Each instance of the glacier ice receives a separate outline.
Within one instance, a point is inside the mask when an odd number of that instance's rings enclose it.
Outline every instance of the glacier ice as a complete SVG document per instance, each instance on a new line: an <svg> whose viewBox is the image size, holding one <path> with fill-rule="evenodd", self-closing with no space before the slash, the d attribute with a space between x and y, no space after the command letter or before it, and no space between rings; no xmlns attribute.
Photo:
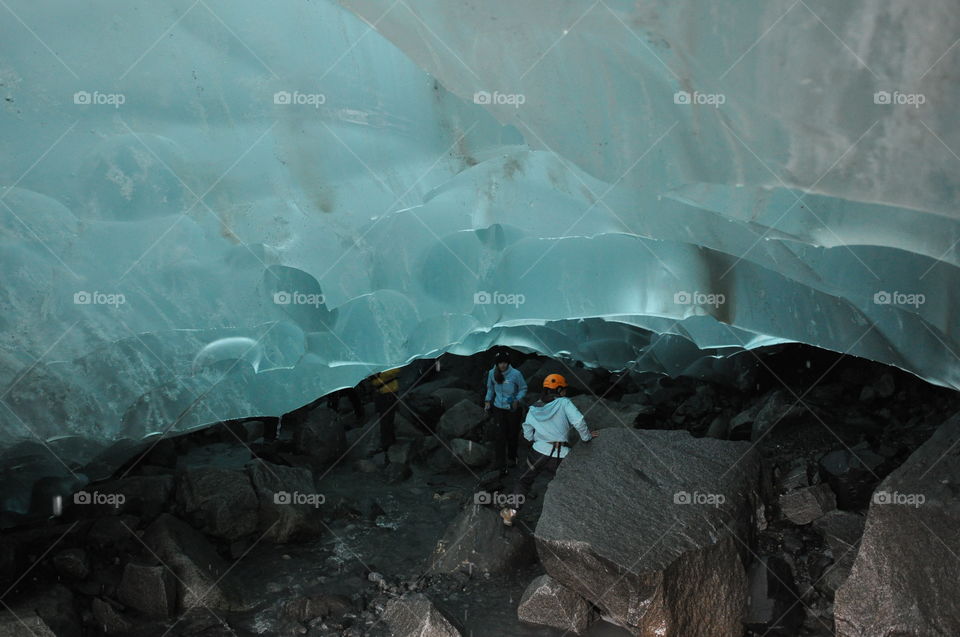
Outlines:
<svg viewBox="0 0 960 637"><path fill-rule="evenodd" d="M99 467L107 471L137 443L220 420L283 413L378 370L442 352L469 354L499 342L613 368L634 364L659 371L728 373L722 360L765 345L797 341L896 365L940 385L960 388L956 299L960 131L955 127L959 15L948 0L913 3L798 1L584 1L353 0L271 4L219 0L66 4L53 13L41 4L12 0L2 8L0 222L3 262L0 435L5 484L28 484L39 475L83 480ZM21 489L1 503L4 510L26 511L30 491Z"/></svg>

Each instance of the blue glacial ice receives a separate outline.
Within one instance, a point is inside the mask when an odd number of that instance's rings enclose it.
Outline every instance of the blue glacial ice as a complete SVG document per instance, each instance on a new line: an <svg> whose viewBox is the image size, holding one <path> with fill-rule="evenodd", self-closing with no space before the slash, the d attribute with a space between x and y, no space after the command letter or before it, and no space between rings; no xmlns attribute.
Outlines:
<svg viewBox="0 0 960 637"><path fill-rule="evenodd" d="M8 472L32 465L35 475L69 475L95 459L166 431L181 431L230 418L281 414L382 369L444 352L471 354L498 342L615 369L630 365L672 373L724 373L723 359L765 345L796 341L892 364L942 386L960 387L957 311L960 175L957 68L960 15L949 0L918 3L666 0L588 2L424 0L261 3L227 0L66 3L54 14L42 3L8 0L0 48L0 222L4 283L0 299L0 445ZM3 508L25 509L23 498Z"/></svg>

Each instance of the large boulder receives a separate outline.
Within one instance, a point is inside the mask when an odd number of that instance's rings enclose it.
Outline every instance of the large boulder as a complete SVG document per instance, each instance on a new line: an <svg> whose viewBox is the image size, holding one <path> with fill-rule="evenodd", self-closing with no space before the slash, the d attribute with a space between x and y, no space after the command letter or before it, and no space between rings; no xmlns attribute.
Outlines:
<svg viewBox="0 0 960 637"><path fill-rule="evenodd" d="M779 503L781 510L785 517L795 524L802 525L808 524L820 518L836 508L836 498L829 484L823 483L814 486L798 488L782 494L779 498Z"/></svg>
<svg viewBox="0 0 960 637"><path fill-rule="evenodd" d="M487 412L469 399L464 399L445 411L439 422L438 429L441 436L447 439L460 438L478 439L482 434L483 423L487 420Z"/></svg>
<svg viewBox="0 0 960 637"><path fill-rule="evenodd" d="M431 392L439 398L444 409L451 407L464 400L468 400L477 403L484 397L478 392L454 387L446 387Z"/></svg>
<svg viewBox="0 0 960 637"><path fill-rule="evenodd" d="M469 504L451 524L437 544L430 560L428 571L432 573L443 573L464 572L468 574L481 573L499 573L508 572L527 564L533 556L533 545L529 536L516 527L504 527L498 511L478 504Z"/></svg>
<svg viewBox="0 0 960 637"><path fill-rule="evenodd" d="M126 564L120 584L117 591L119 599L122 603L151 617L166 618L173 616L176 612L177 604L177 591L176 582L171 571L163 565L147 565L130 562Z"/></svg>
<svg viewBox="0 0 960 637"><path fill-rule="evenodd" d="M857 554L865 525L865 518L856 513L841 511L834 511L814 521L813 526L823 537L833 559L833 563L829 565L816 582L816 588L831 598L848 577Z"/></svg>
<svg viewBox="0 0 960 637"><path fill-rule="evenodd" d="M258 531L265 540L281 543L292 541L301 541L318 537L322 532L323 526L320 508L326 499L316 490L312 473L307 468L282 466L259 460L249 463L246 467L258 499L259 505Z"/></svg>
<svg viewBox="0 0 960 637"><path fill-rule="evenodd" d="M168 514L162 514L144 533L143 541L153 554L164 564L173 570L177 580L177 602L181 610L197 606L205 606L227 610L245 610L239 588L228 577L228 565L219 555L213 545L200 533L184 522Z"/></svg>
<svg viewBox="0 0 960 637"><path fill-rule="evenodd" d="M295 431L293 439L296 452L309 457L314 465L319 468L324 468L340 460L347 450L345 428L332 414L329 409L316 410L326 416L308 421Z"/></svg>
<svg viewBox="0 0 960 637"><path fill-rule="evenodd" d="M615 428L633 428L639 414L653 410L647 406L631 403L626 404L589 395L580 395L570 399L581 412L590 430L597 430Z"/></svg>
<svg viewBox="0 0 960 637"><path fill-rule="evenodd" d="M604 615L636 635L666 637L741 637L748 585L743 562L754 533L759 469L758 457L748 443L694 438L684 431L648 431L608 429L590 444L576 446L562 464L544 498L543 511L535 531L538 552L547 573L600 608Z"/></svg>
<svg viewBox="0 0 960 637"><path fill-rule="evenodd" d="M545 574L535 579L528 585L518 606L518 618L523 622L555 628L565 632L580 635L584 635L595 615L591 605L585 598Z"/></svg>
<svg viewBox="0 0 960 637"><path fill-rule="evenodd" d="M50 628L34 611L27 614L21 613L4 612L0 614L0 637L23 637L27 636L36 637L58 637Z"/></svg>
<svg viewBox="0 0 960 637"><path fill-rule="evenodd" d="M428 597L418 593L392 599L387 603L382 618L390 630L392 637L462 637L462 633L456 628L453 622L436 608Z"/></svg>
<svg viewBox="0 0 960 637"><path fill-rule="evenodd" d="M489 464L493 456L492 450L486 445L470 440L457 438L450 441L449 446L451 451L465 464L470 467L484 467Z"/></svg>
<svg viewBox="0 0 960 637"><path fill-rule="evenodd" d="M176 499L178 510L197 528L213 536L228 540L235 540L254 533L257 527L258 515L258 499L250 481L245 471L210 467L190 470L182 474L178 482Z"/></svg>
<svg viewBox="0 0 960 637"><path fill-rule="evenodd" d="M960 569L957 557L960 551L960 463L960 414L945 423L901 466L880 483L872 498L859 551L848 578L836 593L835 602L836 629L839 637L891 637L903 635L960 635Z"/></svg>

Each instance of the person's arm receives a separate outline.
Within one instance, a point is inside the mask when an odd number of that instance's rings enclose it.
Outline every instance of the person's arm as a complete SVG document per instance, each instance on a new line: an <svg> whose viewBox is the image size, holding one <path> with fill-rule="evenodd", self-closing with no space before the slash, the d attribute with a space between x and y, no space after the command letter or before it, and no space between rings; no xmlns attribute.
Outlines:
<svg viewBox="0 0 960 637"><path fill-rule="evenodd" d="M494 395L493 371L492 370L488 372L487 379L487 391L485 397L485 405L486 409L490 409L490 402Z"/></svg>
<svg viewBox="0 0 960 637"><path fill-rule="evenodd" d="M516 376L518 388L518 392L515 400L519 403L526 396L528 388L524 378L522 374L518 371L516 371Z"/></svg>
<svg viewBox="0 0 960 637"><path fill-rule="evenodd" d="M565 415L570 423L576 430L584 442L589 442L595 436L588 428L582 414L571 401L567 399L564 406Z"/></svg>
<svg viewBox="0 0 960 637"><path fill-rule="evenodd" d="M528 412L527 418L525 418L522 424L523 434L524 438L532 443L534 441L534 437L535 431L533 425L529 422L530 416Z"/></svg>

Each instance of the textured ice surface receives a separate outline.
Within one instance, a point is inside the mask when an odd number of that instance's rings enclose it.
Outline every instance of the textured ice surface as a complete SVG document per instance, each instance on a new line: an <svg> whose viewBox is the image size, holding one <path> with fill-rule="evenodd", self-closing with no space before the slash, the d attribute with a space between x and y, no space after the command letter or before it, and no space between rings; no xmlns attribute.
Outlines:
<svg viewBox="0 0 960 637"><path fill-rule="evenodd" d="M57 5L15 0L5 3L0 54L0 238L4 283L0 297L0 441L8 473L69 476L113 442L120 456L131 440L229 418L282 413L381 369L439 352L472 353L499 342L604 366L723 373L722 357L778 342L799 341L896 365L939 384L959 387L957 297L960 130L956 127L960 17L953 2L703 1L415 0L259 3L220 0L114 1ZM2 508L26 509L23 493Z"/></svg>

